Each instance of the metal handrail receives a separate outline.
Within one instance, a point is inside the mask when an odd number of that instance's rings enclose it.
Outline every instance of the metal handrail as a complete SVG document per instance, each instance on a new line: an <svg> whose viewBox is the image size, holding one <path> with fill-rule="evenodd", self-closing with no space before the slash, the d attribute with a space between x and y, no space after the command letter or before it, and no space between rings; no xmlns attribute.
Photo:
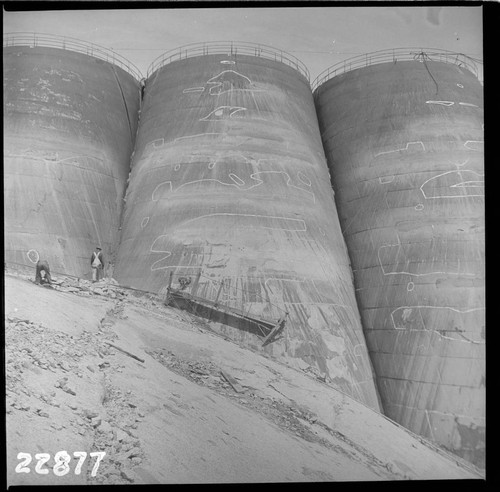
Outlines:
<svg viewBox="0 0 500 492"><path fill-rule="evenodd" d="M149 78L155 71L172 62L192 57L219 54L225 54L229 56L242 55L246 55L260 57L284 63L292 67L305 76L308 82L310 81L310 75L306 66L297 58L282 50L265 45L246 42L220 41L215 42L197 43L188 44L166 52L155 59L148 68L146 77Z"/></svg>
<svg viewBox="0 0 500 492"><path fill-rule="evenodd" d="M313 92L317 90L319 86L335 76L357 69L377 64L401 61L434 61L454 64L468 69L479 79L479 72L477 63L468 56L464 54L445 50L430 48L398 48L390 50L382 50L368 53L348 59L333 65L322 72L318 75L311 85Z"/></svg>
<svg viewBox="0 0 500 492"><path fill-rule="evenodd" d="M107 62L120 67L131 75L137 80L141 80L143 76L139 68L122 56L110 49L91 43L74 38L63 36L30 32L16 32L14 33L5 33L3 37L3 47L20 46L27 46L31 48L40 46L41 47L55 48L67 50L85 54L92 57L104 60Z"/></svg>

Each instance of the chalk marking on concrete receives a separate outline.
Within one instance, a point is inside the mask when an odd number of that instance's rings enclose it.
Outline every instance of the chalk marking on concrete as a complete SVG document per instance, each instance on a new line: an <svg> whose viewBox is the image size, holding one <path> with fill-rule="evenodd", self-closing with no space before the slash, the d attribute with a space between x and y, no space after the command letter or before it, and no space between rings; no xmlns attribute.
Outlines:
<svg viewBox="0 0 500 492"><path fill-rule="evenodd" d="M395 177L394 175L390 175L386 176L383 176L379 177L379 183L382 184L386 184L390 183L394 181Z"/></svg>
<svg viewBox="0 0 500 492"><path fill-rule="evenodd" d="M463 144L467 149L471 150L476 151L482 151L484 148L484 141L474 140L468 140ZM474 148L475 143L476 145L481 148ZM473 147L471 147L471 145L472 143Z"/></svg>
<svg viewBox="0 0 500 492"><path fill-rule="evenodd" d="M454 165L458 168L463 166L467 164L468 163L470 159L468 158L462 162L456 162L448 160L448 162Z"/></svg>
<svg viewBox="0 0 500 492"><path fill-rule="evenodd" d="M37 250L32 249L27 252L27 256L30 261L35 264L39 261L40 258ZM34 258L36 259L33 259Z"/></svg>
<svg viewBox="0 0 500 492"><path fill-rule="evenodd" d="M460 102L457 104L464 106L470 107L474 107L478 108L480 106L474 105L476 104L468 103Z"/></svg>
<svg viewBox="0 0 500 492"><path fill-rule="evenodd" d="M147 143L144 148L146 152L148 148L152 147L153 150L164 146L171 146L181 141L193 138L196 138L209 135L225 135L221 132L206 132L203 133L191 135L179 137L165 143L163 138L152 141ZM160 145L156 145L155 143L160 141L164 142Z"/></svg>
<svg viewBox="0 0 500 492"><path fill-rule="evenodd" d="M204 265L197 265L199 266L193 265L186 265L178 264L176 265L167 265L159 267L154 268L154 270L152 267L152 271L163 270L166 270L171 268L174 269L180 268L187 269L202 269ZM162 260L158 260L160 261L167 258L168 257L163 257ZM159 262L157 260L153 265ZM205 283L207 282L202 282Z"/></svg>
<svg viewBox="0 0 500 492"><path fill-rule="evenodd" d="M191 87L193 88L188 88L183 90L183 93L189 93L202 92L206 89L203 87Z"/></svg>
<svg viewBox="0 0 500 492"><path fill-rule="evenodd" d="M404 151L408 151L410 150L410 146L420 146L420 150L426 150L425 147L424 143L421 141L414 141L410 142L407 142L405 147L393 150L380 152L374 155L376 156L373 157L377 157L381 155L391 154L392 153Z"/></svg>
<svg viewBox="0 0 500 492"><path fill-rule="evenodd" d="M155 243L162 238L167 238L170 236L166 234L164 234L157 237L156 237L152 244L151 243L150 252L155 253L163 253L164 255L163 257L156 261L151 265L151 271L159 270L164 268L166 267L156 267L157 264L168 258L172 255L172 252L168 250L160 249L155 249Z"/></svg>
<svg viewBox="0 0 500 492"><path fill-rule="evenodd" d="M210 79L205 83L213 86L209 88L209 94L218 96L233 91L261 91L261 89L238 87L236 86L239 78L240 83L251 85L252 83L251 79L233 70L225 70ZM224 86L224 83L228 83L231 87L227 90L223 90Z"/></svg>
<svg viewBox="0 0 500 492"><path fill-rule="evenodd" d="M465 181L451 186L451 188L458 187L456 188L467 187L479 187L484 188L484 181Z"/></svg>
<svg viewBox="0 0 500 492"><path fill-rule="evenodd" d="M262 185L265 181L259 178L258 175L269 174L283 174L287 179L286 183L287 187L294 188L304 193L308 194L315 204L315 194L312 192L291 184L291 178L289 174L284 171L259 171L250 175L250 179L254 181L251 185L249 180L247 186L245 186L246 182L234 173L229 173L229 177L234 183L226 183L214 178L209 178L190 181L182 184L174 189L172 181L166 181L161 183L156 186L152 193L152 201L155 202L160 199L155 195L159 189L164 186L169 186L167 192L171 193L175 193L180 190L180 189L192 184L206 182L216 182L222 185L234 187L240 191L248 191Z"/></svg>
<svg viewBox="0 0 500 492"><path fill-rule="evenodd" d="M221 63L219 64L229 64L233 65L237 63L235 61L227 60L223 60L219 62Z"/></svg>
<svg viewBox="0 0 500 492"><path fill-rule="evenodd" d="M461 88L463 88L465 87L461 84L457 83L456 85Z"/></svg>
<svg viewBox="0 0 500 492"><path fill-rule="evenodd" d="M141 228L144 228L148 223L150 219L149 215L148 217L144 217L141 222Z"/></svg>
<svg viewBox="0 0 500 492"><path fill-rule="evenodd" d="M440 274L450 275L471 276L477 276L473 273L468 273L444 271L435 271L423 273L414 273L406 271L386 271L380 257L380 251L384 248L391 248L398 247L397 254L396 252L395 258L397 258L401 249L403 245L400 243L393 244L386 244L379 247L377 251L377 256L379 263L381 269L384 276L389 275L408 275L412 276L417 277ZM392 267L397 267L397 265L393 264Z"/></svg>
<svg viewBox="0 0 500 492"><path fill-rule="evenodd" d="M414 282L410 281L409 283L408 281L407 287L407 291L410 292L414 290L415 286Z"/></svg>
<svg viewBox="0 0 500 492"><path fill-rule="evenodd" d="M309 188L312 184L311 180L305 175L301 172L298 172L297 176L300 181L307 186L309 186Z"/></svg>
<svg viewBox="0 0 500 492"><path fill-rule="evenodd" d="M479 311L483 311L487 308L481 307L465 309L459 309L447 306L418 305L412 306L400 306L392 311L390 313L394 328L400 330L404 330L408 328L398 326L394 318L394 314L398 311L403 310L402 318L404 322L411 315L413 310L415 309L419 310L419 314L421 317L420 310L423 309L434 309L436 310L441 309L445 309L453 311L457 313L462 314ZM424 329L427 331L436 331L434 330Z"/></svg>
<svg viewBox="0 0 500 492"><path fill-rule="evenodd" d="M427 103L425 104L433 104L446 106L450 106L454 105L454 102L450 101L438 101L430 100L425 102Z"/></svg>
<svg viewBox="0 0 500 492"><path fill-rule="evenodd" d="M236 113L243 111L247 111L247 108L243 107L231 106L219 106L214 110L204 117L198 120L201 121L219 121L226 118L233 118Z"/></svg>
<svg viewBox="0 0 500 492"><path fill-rule="evenodd" d="M471 170L452 170L434 176L426 180L420 187L420 189L425 199L446 198L457 198L480 197L484 197L484 189L482 193L469 193L465 194L443 195L428 196L423 188L428 183L438 179L443 176L454 173L458 175L461 180L462 178L462 173L472 173L479 177L484 177L484 175ZM449 189L456 188L484 188L484 180L473 180L463 181L448 186Z"/></svg>
<svg viewBox="0 0 500 492"><path fill-rule="evenodd" d="M424 205L422 204L417 204L414 208L416 209L414 210L420 211L424 209Z"/></svg>
<svg viewBox="0 0 500 492"><path fill-rule="evenodd" d="M440 338L453 341L483 345L486 341L478 341L469 339L457 331L456 334L459 338L448 336L437 330L427 328L424 322L421 309L447 309L461 314L465 314L471 312L485 310L485 307L477 308L473 308L462 310L446 306L434 306L419 305L415 306L401 306L395 309L391 313L391 319L395 330L414 331L423 331L437 334ZM396 311L403 310L402 318L404 322L410 316L411 316L414 309L418 309L418 314L424 328L415 328L398 326L394 318L394 314Z"/></svg>
<svg viewBox="0 0 500 492"><path fill-rule="evenodd" d="M232 181L236 184L236 186L240 187L246 184L245 183L245 182L235 174L233 173L229 173L229 175L228 175Z"/></svg>
<svg viewBox="0 0 500 492"><path fill-rule="evenodd" d="M153 202L157 202L159 199L160 198L155 198L155 194L160 187L167 186L169 187L169 192L172 192L172 182L170 181L165 181L167 182L163 182L157 185L154 190L153 190L151 199Z"/></svg>
<svg viewBox="0 0 500 492"><path fill-rule="evenodd" d="M357 357L364 357L365 353L364 355L362 348L363 350L363 344L358 344L354 346L353 351L352 353ZM359 353L359 348L361 351L361 353Z"/></svg>
<svg viewBox="0 0 500 492"><path fill-rule="evenodd" d="M267 216L255 214L248 214L226 213L216 213L203 215L186 221L182 224L184 225L199 220L208 218L213 217L250 217L257 218L261 220L278 221L282 221L286 223L290 223L289 228L285 227L272 227L258 224L256 227L259 227L276 230L292 231L303 232L307 231L307 227L305 221L301 219L295 219L286 217L272 216ZM296 228L292 226L293 222L297 224Z"/></svg>
<svg viewBox="0 0 500 492"><path fill-rule="evenodd" d="M78 163L83 159L87 161L87 166L91 161L95 161L99 164L103 164L104 160L98 157L85 155L75 155L59 159L59 153L56 152L49 156L41 154L37 154L33 152L29 152L25 154L6 154L6 157L26 157L38 160L42 160L46 165L51 166L54 164L59 164L64 163L68 161L74 161ZM77 166L72 166L81 169L92 171L96 171L87 167Z"/></svg>

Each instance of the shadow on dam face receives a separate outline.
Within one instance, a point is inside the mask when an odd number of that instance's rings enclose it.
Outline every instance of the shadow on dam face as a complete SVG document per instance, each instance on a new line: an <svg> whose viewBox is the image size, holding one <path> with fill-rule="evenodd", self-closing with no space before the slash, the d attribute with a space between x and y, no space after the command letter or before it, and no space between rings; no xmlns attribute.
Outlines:
<svg viewBox="0 0 500 492"><path fill-rule="evenodd" d="M485 320L483 100L482 85L466 67L432 60L432 55L421 60L380 63L339 74L319 86L314 94L320 128L332 178L340 221L352 262L358 304L384 410L389 417L415 432L432 440L484 468L485 390Z"/></svg>
<svg viewBox="0 0 500 492"><path fill-rule="evenodd" d="M327 374L345 392L379 411L378 399L356 304L349 261L338 220L309 83L301 73L286 64L260 57L236 54L216 54L178 60L157 69L147 78L130 183L127 191L122 234L115 275L119 283L164 294L170 274L192 276L201 270L208 281L200 283L197 296L214 299L213 286L224 279L223 300L227 306L267 319L279 319L284 311L290 312L285 337L261 349L298 368L306 363ZM249 346L255 344L255 336L239 327L219 325L227 335Z"/></svg>

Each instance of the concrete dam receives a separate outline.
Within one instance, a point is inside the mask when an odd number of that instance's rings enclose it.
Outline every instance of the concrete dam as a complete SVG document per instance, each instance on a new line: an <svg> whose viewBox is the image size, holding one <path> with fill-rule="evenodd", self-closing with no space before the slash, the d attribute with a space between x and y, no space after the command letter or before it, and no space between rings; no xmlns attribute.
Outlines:
<svg viewBox="0 0 500 492"><path fill-rule="evenodd" d="M484 466L485 390L484 343L484 237L482 89L467 60L435 49L416 54L393 49L391 61L379 55L326 71L314 83L314 98L307 68L294 57L274 48L243 43L190 45L162 55L152 63L145 79L132 64L103 48L70 40L59 46L51 39L8 36L4 39L5 262L33 268L38 258L47 259L55 272L90 278L90 253L98 243L113 266L107 273L122 285L165 296L171 287L185 290L242 315L217 319L212 328L244 345L297 368L312 367L330 385L479 466ZM281 337L262 347L262 335L244 320L286 320Z"/></svg>
<svg viewBox="0 0 500 492"><path fill-rule="evenodd" d="M392 419L474 462L484 462L485 416L485 300L483 106L482 88L468 60L455 54L396 51L357 58L330 69L318 78L315 98L319 121L333 183L340 220L352 263L358 305L384 411Z"/></svg>
<svg viewBox="0 0 500 492"><path fill-rule="evenodd" d="M101 54L111 57L112 53L104 51L86 54L75 50L87 50L87 45L66 41L66 49L52 47L50 41L42 37L29 46L21 39L18 46L4 46L4 151L5 261L33 265L42 254L54 270L82 276L89 271L90 253L98 242L110 254L119 242L119 224L129 167L129 160L134 144L139 106L139 84L136 73L124 69L124 64L106 62Z"/></svg>

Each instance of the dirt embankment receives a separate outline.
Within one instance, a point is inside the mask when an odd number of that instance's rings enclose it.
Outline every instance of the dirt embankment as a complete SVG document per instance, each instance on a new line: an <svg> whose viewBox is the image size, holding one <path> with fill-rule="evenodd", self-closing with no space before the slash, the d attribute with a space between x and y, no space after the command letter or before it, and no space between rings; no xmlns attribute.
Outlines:
<svg viewBox="0 0 500 492"><path fill-rule="evenodd" d="M208 323L163 305L157 299L121 289L113 282L104 281L97 284L67 279L52 289L34 285L26 276L6 273L6 311L7 469L8 485L233 482L379 480L450 478L481 478L477 470L443 452L376 413L311 376L250 351L212 332ZM65 465L63 450L71 457Z"/></svg>

